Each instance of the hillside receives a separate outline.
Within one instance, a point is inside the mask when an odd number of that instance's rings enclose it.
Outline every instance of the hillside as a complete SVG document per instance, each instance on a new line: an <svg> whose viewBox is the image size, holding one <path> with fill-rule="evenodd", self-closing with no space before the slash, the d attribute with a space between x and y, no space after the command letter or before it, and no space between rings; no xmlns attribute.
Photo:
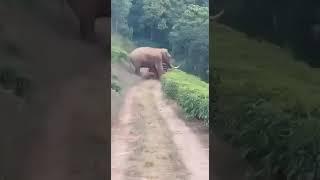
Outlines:
<svg viewBox="0 0 320 180"><path fill-rule="evenodd" d="M220 24L210 25L213 30L211 52L214 52L213 61L214 77L214 93L218 98L210 105L214 107L209 115L214 114L214 119L213 127L216 134L235 145L241 152L243 157L251 163L258 177L273 175L295 176L306 177L306 174L315 172L314 168L297 171L297 161L302 161L301 167L307 167L313 164L313 159L302 160L306 156L295 154L299 151L309 154L318 154L317 150L312 149L313 145L318 144L319 136L320 89L320 70L311 68L295 59L290 52L267 42L261 42L248 38L245 34L238 32ZM267 157L271 161L271 165L266 161Z"/></svg>
<svg viewBox="0 0 320 180"><path fill-rule="evenodd" d="M257 92L269 94L273 101L279 105L283 103L286 105L293 103L297 100L307 107L309 111L316 107L319 107L320 101L320 77L319 79L320 70L312 68L305 64L297 61L290 53L285 50L266 42L259 43L259 42L253 39L247 39L246 35L232 30L222 25L217 25L213 28L215 29L214 40L214 66L221 76L227 91L240 91L246 94L256 94ZM257 87L255 88L249 86L251 85ZM290 99L286 99L286 97L291 97Z"/></svg>

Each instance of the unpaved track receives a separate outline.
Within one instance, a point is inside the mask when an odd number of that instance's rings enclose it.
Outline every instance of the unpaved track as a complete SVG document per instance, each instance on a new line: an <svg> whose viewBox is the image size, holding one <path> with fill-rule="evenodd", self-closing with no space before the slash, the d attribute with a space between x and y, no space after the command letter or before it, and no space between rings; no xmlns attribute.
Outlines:
<svg viewBox="0 0 320 180"><path fill-rule="evenodd" d="M129 90L126 95L124 104L117 122L113 124L112 131L112 157L112 180L200 180L204 180L209 179L209 158L208 147L201 143L197 135L185 124L184 120L179 119L172 107L168 104L163 95L159 81L151 80L147 80L140 83Z"/></svg>

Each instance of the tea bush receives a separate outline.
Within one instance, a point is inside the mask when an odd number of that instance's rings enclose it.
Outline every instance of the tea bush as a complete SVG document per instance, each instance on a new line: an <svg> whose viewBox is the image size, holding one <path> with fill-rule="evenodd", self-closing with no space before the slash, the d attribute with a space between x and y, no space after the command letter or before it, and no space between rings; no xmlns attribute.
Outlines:
<svg viewBox="0 0 320 180"><path fill-rule="evenodd" d="M211 83L214 87L216 98L210 105L216 107L211 112L214 116L210 124L217 135L224 138L235 146L239 148L243 157L251 164L250 178L260 180L301 180L320 179L320 101L320 73L318 69L313 69L298 61L287 51L266 42L259 42L249 39L245 34L237 32L223 25L215 24L214 31L213 41L216 42L214 48L214 66L211 70Z"/></svg>
<svg viewBox="0 0 320 180"><path fill-rule="evenodd" d="M182 108L185 112L189 118L194 118L198 119L203 120L206 126L210 125L209 124L209 85L202 81L198 77L191 75L179 70L173 70L163 75L161 79L162 87L166 95L171 98L177 101L177 102Z"/></svg>

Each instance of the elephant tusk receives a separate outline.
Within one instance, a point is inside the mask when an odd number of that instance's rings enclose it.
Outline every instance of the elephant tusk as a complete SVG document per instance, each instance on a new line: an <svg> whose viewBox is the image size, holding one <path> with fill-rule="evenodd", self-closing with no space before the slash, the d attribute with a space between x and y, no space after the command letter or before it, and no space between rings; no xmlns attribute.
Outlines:
<svg viewBox="0 0 320 180"><path fill-rule="evenodd" d="M176 66L170 65L173 67L171 68L178 69L181 65L174 67Z"/></svg>

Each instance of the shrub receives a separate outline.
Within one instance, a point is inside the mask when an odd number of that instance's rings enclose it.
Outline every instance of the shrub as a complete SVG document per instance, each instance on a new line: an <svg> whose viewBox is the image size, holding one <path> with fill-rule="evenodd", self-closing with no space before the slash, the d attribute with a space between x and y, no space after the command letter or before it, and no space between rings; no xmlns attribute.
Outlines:
<svg viewBox="0 0 320 180"><path fill-rule="evenodd" d="M127 55L128 55L126 51L118 47L112 47L111 50L112 61L114 62L118 62L123 60L127 60Z"/></svg>
<svg viewBox="0 0 320 180"><path fill-rule="evenodd" d="M202 81L198 77L191 75L179 70L173 70L163 75L161 79L162 87L166 95L171 98L177 101L177 102L182 108L185 112L189 118L194 118L199 119L204 121L206 126L210 125L209 124L209 85Z"/></svg>

